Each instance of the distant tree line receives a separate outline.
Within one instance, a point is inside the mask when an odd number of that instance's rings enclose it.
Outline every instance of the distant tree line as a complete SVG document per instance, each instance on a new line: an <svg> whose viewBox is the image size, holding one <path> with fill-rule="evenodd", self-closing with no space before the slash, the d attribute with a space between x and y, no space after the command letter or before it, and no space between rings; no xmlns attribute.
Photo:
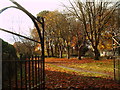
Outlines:
<svg viewBox="0 0 120 90"><path fill-rule="evenodd" d="M67 55L68 60L71 56L76 55L78 56L78 59L81 59L81 57L86 55L86 51L87 53L91 48L91 53L93 52L94 56L93 54L95 60L99 60L100 55L100 51L108 50L112 50L112 46L113 42L112 40L113 34L116 35L119 33L117 21L118 13L118 2L114 3L102 1L98 2L82 2L79 0L72 2L69 0L69 2L71 6L69 7L65 5L63 6L67 9L63 12L55 11L43 11L37 14L37 17L44 17L45 21L45 55L49 57L54 57L54 56L62 58L63 56ZM25 41L24 43L22 42L23 45L21 48L26 47L28 48L28 50L24 49L28 53L32 52L32 54L36 52L37 50L37 54L40 54L40 50L39 47L42 47L38 44L33 44L33 43ZM35 27L31 32L31 38L39 41L39 38ZM20 48L16 50L20 52ZM40 27L42 26L40 25L39 25Z"/></svg>

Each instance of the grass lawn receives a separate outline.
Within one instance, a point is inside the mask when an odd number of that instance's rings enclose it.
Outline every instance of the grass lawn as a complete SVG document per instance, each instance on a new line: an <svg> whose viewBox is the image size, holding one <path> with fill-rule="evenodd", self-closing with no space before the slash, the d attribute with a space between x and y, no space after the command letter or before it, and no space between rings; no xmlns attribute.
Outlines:
<svg viewBox="0 0 120 90"><path fill-rule="evenodd" d="M85 59L81 60L75 59L71 59L67 60L69 59L64 59L50 58L50 60L48 59L46 59L46 62L53 62L52 65L54 62L54 65L60 65L72 68L75 68L85 70L96 72L105 73L110 75L113 76L113 71L114 73L113 66L113 60L109 59L111 60L102 60L96 61L92 59Z"/></svg>
<svg viewBox="0 0 120 90"><path fill-rule="evenodd" d="M87 69L87 71L82 69L83 70L80 69L79 71L79 68L75 69L76 67L69 68L63 67L57 65L51 64L49 64L45 65L49 68L47 69L52 69L52 71L56 71L63 72L70 74L76 73L74 74L85 76L98 77L106 78L113 79L112 75L107 74L103 73L95 72L90 71L90 73ZM97 70L96 69L96 71L97 71Z"/></svg>
<svg viewBox="0 0 120 90"><path fill-rule="evenodd" d="M68 67L77 68L83 69L91 71L100 72L106 73L113 74L113 61L111 60L102 60L100 61L96 61L89 63L82 63L84 64L79 63L75 63L70 65L69 63Z"/></svg>
<svg viewBox="0 0 120 90"><path fill-rule="evenodd" d="M116 83L116 82L112 80L113 70L113 61L111 60L104 60L96 61L92 59L85 59L81 60L75 59L55 58L49 58L45 59L46 63L46 87L49 88L65 88L69 87L82 88L80 89L87 88L93 88L98 89L96 88L102 89L106 88L120 90L117 88L120 88L120 85ZM98 72L99 73L94 73L94 72ZM105 72L106 74L106 75L104 74ZM86 71L87 69L87 73Z"/></svg>

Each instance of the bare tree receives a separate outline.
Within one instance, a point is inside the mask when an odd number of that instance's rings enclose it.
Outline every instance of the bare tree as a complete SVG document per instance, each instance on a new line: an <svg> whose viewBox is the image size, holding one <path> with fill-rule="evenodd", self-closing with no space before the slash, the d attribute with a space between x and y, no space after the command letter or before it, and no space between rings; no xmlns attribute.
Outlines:
<svg viewBox="0 0 120 90"><path fill-rule="evenodd" d="M95 60L99 60L100 54L98 47L100 40L102 31L104 31L106 27L106 25L108 22L112 17L112 16L116 9L117 5L117 3L114 4L110 2L99 1L95 2L95 0L92 2L86 2L86 3L79 1L81 0L77 0L73 2L72 2L69 0L69 2L71 6L71 7L64 6L68 9L67 10L72 14L70 15L76 16L76 17L83 25L83 32L84 34L90 42L92 46L95 56Z"/></svg>

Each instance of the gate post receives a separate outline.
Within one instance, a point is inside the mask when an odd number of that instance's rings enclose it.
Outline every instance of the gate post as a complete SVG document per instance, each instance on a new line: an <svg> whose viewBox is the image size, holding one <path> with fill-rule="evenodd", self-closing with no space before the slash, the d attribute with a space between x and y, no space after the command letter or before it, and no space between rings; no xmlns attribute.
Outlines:
<svg viewBox="0 0 120 90"><path fill-rule="evenodd" d="M0 38L0 90L2 89L2 40Z"/></svg>
<svg viewBox="0 0 120 90"><path fill-rule="evenodd" d="M42 41L41 42L42 54L41 58L43 63L42 62L43 66L42 64L43 68L42 66L43 70L43 75L42 73L43 77L43 82L44 80L43 84L43 88L45 88L45 61L44 48L44 32L45 30L44 19L45 18L41 17L42 22L41 23L43 31L42 32Z"/></svg>

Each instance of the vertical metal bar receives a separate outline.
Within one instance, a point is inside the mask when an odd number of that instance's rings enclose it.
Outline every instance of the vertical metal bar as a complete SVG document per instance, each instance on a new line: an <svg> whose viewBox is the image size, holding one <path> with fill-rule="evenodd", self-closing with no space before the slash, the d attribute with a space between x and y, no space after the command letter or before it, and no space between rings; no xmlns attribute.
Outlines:
<svg viewBox="0 0 120 90"><path fill-rule="evenodd" d="M43 88L43 61L41 61L41 88Z"/></svg>
<svg viewBox="0 0 120 90"><path fill-rule="evenodd" d="M42 60L39 56L40 64L40 77L41 89L43 85L42 83L43 77L43 75L42 77L43 73L43 69L42 64Z"/></svg>
<svg viewBox="0 0 120 90"><path fill-rule="evenodd" d="M25 75L25 77L24 75L25 79L25 89L27 90L27 62L26 58L28 57L25 56L24 60L25 58L25 63L24 61L25 65L25 70L24 68L25 72L24 71Z"/></svg>
<svg viewBox="0 0 120 90"><path fill-rule="evenodd" d="M28 90L28 56L26 56L26 81L27 83L26 84Z"/></svg>
<svg viewBox="0 0 120 90"><path fill-rule="evenodd" d="M41 78L40 76L41 85L41 89L43 85L42 83L43 77L43 75L42 77L43 73L43 69L42 64L42 59L40 58L39 57L40 61L40 74Z"/></svg>
<svg viewBox="0 0 120 90"><path fill-rule="evenodd" d="M2 88L3 90L5 86L4 85L4 78L3 69L4 67L3 66L5 62L2 58Z"/></svg>
<svg viewBox="0 0 120 90"><path fill-rule="evenodd" d="M30 69L30 56L29 58L29 62L28 60L29 65L28 69L29 67L29 71L28 74L29 76L29 89L31 89L31 80Z"/></svg>
<svg viewBox="0 0 120 90"><path fill-rule="evenodd" d="M37 57L35 55L35 79L36 89L37 87Z"/></svg>
<svg viewBox="0 0 120 90"><path fill-rule="evenodd" d="M2 89L2 76L3 78L2 73L2 66L3 68L2 64L3 66L2 62L3 58L2 60L2 40L0 38L0 90Z"/></svg>
<svg viewBox="0 0 120 90"><path fill-rule="evenodd" d="M9 85L8 83L9 87L9 90L11 90L11 56L9 54L9 61L6 62L9 64L9 76L8 74L9 78Z"/></svg>
<svg viewBox="0 0 120 90"><path fill-rule="evenodd" d="M15 60L15 81L16 87L15 87L17 90L18 86L18 76L17 72L18 66L17 68L18 65L17 64L18 60Z"/></svg>
<svg viewBox="0 0 120 90"><path fill-rule="evenodd" d="M21 54L20 59L20 77L21 85L20 83L21 87L20 85L21 90L22 90L23 83L22 79L23 81L22 74L23 70L22 69L22 63L23 59Z"/></svg>
<svg viewBox="0 0 120 90"><path fill-rule="evenodd" d="M37 56L38 60L38 83L40 84L39 87L39 89L41 85L40 82L41 84L40 77L41 77L40 74L40 64L39 66L40 62L39 56Z"/></svg>
<svg viewBox="0 0 120 90"><path fill-rule="evenodd" d="M13 85L13 89L16 89L16 69L15 65L16 67L16 62L17 58L15 57L13 61L14 67L14 74Z"/></svg>
<svg viewBox="0 0 120 90"><path fill-rule="evenodd" d="M120 68L120 64L119 57L118 58L118 81L120 84L120 70L119 72Z"/></svg>
<svg viewBox="0 0 120 90"><path fill-rule="evenodd" d="M32 85L34 88L34 63L33 59L34 57L32 55Z"/></svg>
<svg viewBox="0 0 120 90"><path fill-rule="evenodd" d="M45 59L44 54L44 34L45 28L44 23L44 19L45 18L41 17L42 23L41 22L42 26L42 30L43 28L42 35L42 39L41 43L42 41L41 47L42 45L42 55L41 57L42 61L42 65L43 71L42 74L43 72L42 76L43 80L42 78L43 85L43 88L41 89L45 89L45 61L44 57Z"/></svg>

